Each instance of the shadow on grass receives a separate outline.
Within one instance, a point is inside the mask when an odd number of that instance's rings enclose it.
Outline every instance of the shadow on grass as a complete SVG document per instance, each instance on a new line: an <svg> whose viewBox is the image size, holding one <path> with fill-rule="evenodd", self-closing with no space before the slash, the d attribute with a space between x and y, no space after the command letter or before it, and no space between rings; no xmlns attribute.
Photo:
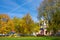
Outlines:
<svg viewBox="0 0 60 40"><path fill-rule="evenodd" d="M59 36L58 38L53 38L50 40L60 40Z"/></svg>

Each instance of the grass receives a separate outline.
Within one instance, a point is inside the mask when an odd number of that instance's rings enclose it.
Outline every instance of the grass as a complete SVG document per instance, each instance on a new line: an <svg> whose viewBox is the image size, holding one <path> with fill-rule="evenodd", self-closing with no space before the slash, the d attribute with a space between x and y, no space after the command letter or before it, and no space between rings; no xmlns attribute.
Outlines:
<svg viewBox="0 0 60 40"><path fill-rule="evenodd" d="M0 40L60 40L60 37L0 37Z"/></svg>

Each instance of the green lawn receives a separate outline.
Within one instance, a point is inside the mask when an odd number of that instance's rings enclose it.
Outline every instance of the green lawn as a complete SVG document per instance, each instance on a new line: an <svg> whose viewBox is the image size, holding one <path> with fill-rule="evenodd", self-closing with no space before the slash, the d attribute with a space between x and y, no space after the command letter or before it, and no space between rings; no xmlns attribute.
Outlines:
<svg viewBox="0 0 60 40"><path fill-rule="evenodd" d="M60 40L60 37L15 37L17 38L13 37L0 37L0 40Z"/></svg>

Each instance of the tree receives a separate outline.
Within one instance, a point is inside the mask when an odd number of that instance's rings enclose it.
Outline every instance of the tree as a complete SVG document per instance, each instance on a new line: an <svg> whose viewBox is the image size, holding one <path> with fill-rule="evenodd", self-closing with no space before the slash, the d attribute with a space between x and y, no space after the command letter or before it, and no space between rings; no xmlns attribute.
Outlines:
<svg viewBox="0 0 60 40"><path fill-rule="evenodd" d="M59 29L60 31L60 18L59 20L60 16L60 10L56 10L55 14L53 14L53 16L49 25L51 25L49 28L51 27L51 31L52 29L54 33L58 32Z"/></svg>
<svg viewBox="0 0 60 40"><path fill-rule="evenodd" d="M20 33L21 32L20 27L20 19L16 17L15 17L11 20L13 20L16 33Z"/></svg>
<svg viewBox="0 0 60 40"><path fill-rule="evenodd" d="M47 19L49 24L49 27L48 27L51 31L52 29L55 34L57 32L59 28L59 23L60 25L59 21L60 23L59 19L60 21L59 16L60 18L59 14L60 16L60 10L59 12L60 8L60 0L44 0L40 6L38 12L39 10L38 19L40 19L43 15L44 19Z"/></svg>
<svg viewBox="0 0 60 40"><path fill-rule="evenodd" d="M9 17L8 15L4 14L0 14L0 33L3 34L7 34L11 32L13 29L14 31L14 26L12 21Z"/></svg>
<svg viewBox="0 0 60 40"><path fill-rule="evenodd" d="M22 18L21 19L16 17L13 18L14 25L16 33L23 34L32 34L34 32L38 31L39 29L38 25L35 25L35 24L30 15L31 14L28 14L26 15Z"/></svg>
<svg viewBox="0 0 60 40"><path fill-rule="evenodd" d="M34 23L34 31L35 33L40 31L40 28L39 23Z"/></svg>
<svg viewBox="0 0 60 40"><path fill-rule="evenodd" d="M28 34L34 33L33 32L34 28L34 22L31 17L30 14L28 14L24 16L23 19L25 21Z"/></svg>
<svg viewBox="0 0 60 40"><path fill-rule="evenodd" d="M21 34L26 34L27 32L27 28L25 27L27 27L25 22L26 21L21 18L14 17L13 20L16 33Z"/></svg>

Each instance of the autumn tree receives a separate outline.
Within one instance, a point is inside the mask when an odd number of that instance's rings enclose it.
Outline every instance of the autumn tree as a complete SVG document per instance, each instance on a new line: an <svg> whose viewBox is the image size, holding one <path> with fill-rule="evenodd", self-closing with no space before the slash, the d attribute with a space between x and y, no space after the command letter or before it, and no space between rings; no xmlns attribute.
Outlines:
<svg viewBox="0 0 60 40"><path fill-rule="evenodd" d="M34 25L34 32L36 33L40 31L40 26L38 22L35 22Z"/></svg>
<svg viewBox="0 0 60 40"><path fill-rule="evenodd" d="M25 20L23 20L20 18L14 17L13 20L16 33L23 34L24 32L24 26L26 25L24 21Z"/></svg>
<svg viewBox="0 0 60 40"><path fill-rule="evenodd" d="M23 17L24 22L25 21L28 34L29 34L33 33L34 29L34 22L31 17L29 13Z"/></svg>
<svg viewBox="0 0 60 40"><path fill-rule="evenodd" d="M20 18L14 17L13 20L16 33L23 34L33 34L31 33L35 32L39 31L39 26L35 23L34 22L31 17L30 14L26 14L23 18Z"/></svg>
<svg viewBox="0 0 60 40"><path fill-rule="evenodd" d="M14 26L12 21L8 15L4 14L0 14L0 33L4 34L2 33L6 34L12 31L13 29L14 31Z"/></svg>

